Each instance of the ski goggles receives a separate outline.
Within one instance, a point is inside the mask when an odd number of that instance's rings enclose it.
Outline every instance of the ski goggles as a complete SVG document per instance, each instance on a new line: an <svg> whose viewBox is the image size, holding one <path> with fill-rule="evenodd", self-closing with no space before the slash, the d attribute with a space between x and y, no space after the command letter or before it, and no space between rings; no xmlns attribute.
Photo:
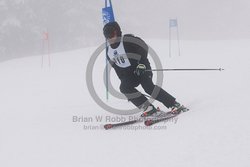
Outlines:
<svg viewBox="0 0 250 167"><path fill-rule="evenodd" d="M110 39L115 37L116 33L117 32L113 31L105 34L105 38Z"/></svg>

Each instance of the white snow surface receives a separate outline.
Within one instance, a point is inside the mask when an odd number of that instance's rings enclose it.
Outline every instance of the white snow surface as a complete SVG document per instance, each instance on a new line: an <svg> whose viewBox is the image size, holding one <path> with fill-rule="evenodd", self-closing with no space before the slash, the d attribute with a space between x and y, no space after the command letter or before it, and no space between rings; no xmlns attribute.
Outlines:
<svg viewBox="0 0 250 167"><path fill-rule="evenodd" d="M223 72L214 71L200 72L164 72L164 79L163 88L178 99L177 100L188 107L190 111L181 115L173 122L162 122L149 129L143 129L143 124L136 124L127 129L105 130L101 128L106 122L108 116L113 118L122 117L107 112L94 102L86 86L86 69L88 61L96 48L90 48L55 54L51 54L51 65L50 69L45 61L45 67L41 69L41 57L30 57L1 62L0 67L0 166L7 167L25 166L30 167L60 167L79 166L98 167L102 166L117 167L149 167L153 166L164 167L250 167L250 133L249 126L250 115L248 107L250 100L250 56L250 40L222 41L181 41L181 57L174 53L170 59L168 55L168 40L154 40L146 40L159 56L164 68L225 68ZM106 94L103 79L103 73L105 64L104 51L97 61L93 71L95 87L102 100L109 105L121 109L133 108L133 105L125 100L118 100L110 95L108 102L105 98ZM119 91L119 80L112 69L112 82L115 88ZM79 123L73 121L74 116L90 119ZM96 116L103 117L102 121L98 122L95 118ZM166 110L162 104L155 102L154 104ZM86 127L94 127L98 129L86 129ZM151 68L156 68L153 62Z"/></svg>

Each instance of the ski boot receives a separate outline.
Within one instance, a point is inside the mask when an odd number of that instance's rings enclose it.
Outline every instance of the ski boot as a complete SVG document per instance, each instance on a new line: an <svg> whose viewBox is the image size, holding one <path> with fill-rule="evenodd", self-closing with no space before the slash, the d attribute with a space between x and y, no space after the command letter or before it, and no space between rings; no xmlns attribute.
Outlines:
<svg viewBox="0 0 250 167"><path fill-rule="evenodd" d="M157 112L157 110L152 104L148 106L144 111L141 116L141 117L145 117L150 116Z"/></svg>
<svg viewBox="0 0 250 167"><path fill-rule="evenodd" d="M171 113L174 115L180 114L181 112L185 112L189 110L189 109L185 107L186 106L179 104L181 103L176 102L175 103L171 110Z"/></svg>

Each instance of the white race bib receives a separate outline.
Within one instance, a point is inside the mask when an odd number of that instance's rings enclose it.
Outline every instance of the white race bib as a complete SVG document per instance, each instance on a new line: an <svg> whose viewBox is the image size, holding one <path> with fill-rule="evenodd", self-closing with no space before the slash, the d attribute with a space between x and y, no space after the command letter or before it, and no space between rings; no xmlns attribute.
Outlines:
<svg viewBox="0 0 250 167"><path fill-rule="evenodd" d="M122 68L126 68L130 66L131 66L130 62L126 54L123 43L123 38L122 38L120 43L118 47L115 49L111 48L111 46L109 46L108 51L108 55L111 61L112 61L118 66Z"/></svg>

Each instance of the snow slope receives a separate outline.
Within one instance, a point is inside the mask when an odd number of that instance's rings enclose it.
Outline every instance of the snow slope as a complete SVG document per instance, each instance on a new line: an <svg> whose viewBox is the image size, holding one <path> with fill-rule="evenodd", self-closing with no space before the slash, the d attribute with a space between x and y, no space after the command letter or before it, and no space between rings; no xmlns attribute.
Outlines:
<svg viewBox="0 0 250 167"><path fill-rule="evenodd" d="M182 54L180 57L175 54L169 59L166 40L146 40L157 52L165 68L225 68L224 72L164 72L164 79L163 88L173 95L182 103L190 107L190 112L180 115L178 119L156 125L150 129L145 129L142 124L133 126L129 128L106 131L101 128L107 118L112 118L116 119L126 117L117 116L106 111L96 104L89 94L86 84L86 68L89 58L96 48L91 48L55 54L51 55L52 59L52 66L41 68L41 57L31 57L7 61L0 64L0 166L9 167L19 166L54 167L83 166L95 167L104 166L136 167L141 166L147 167L154 166L189 167L220 167L224 166L231 167L237 166L246 167L250 166L250 137L249 122L250 114L247 106L250 101L250 74L249 70L250 58L250 40L224 41L181 41ZM103 55L97 61L93 73L95 87L100 97L109 105L122 109L133 108L133 105L125 100L118 100L110 95L109 101L105 101L105 88L103 84L103 76L104 60ZM119 85L119 81L112 70L112 82L116 89ZM75 122L73 117L84 118L81 122ZM156 102L155 105L165 108L160 104ZM96 117L103 118L99 123Z"/></svg>

